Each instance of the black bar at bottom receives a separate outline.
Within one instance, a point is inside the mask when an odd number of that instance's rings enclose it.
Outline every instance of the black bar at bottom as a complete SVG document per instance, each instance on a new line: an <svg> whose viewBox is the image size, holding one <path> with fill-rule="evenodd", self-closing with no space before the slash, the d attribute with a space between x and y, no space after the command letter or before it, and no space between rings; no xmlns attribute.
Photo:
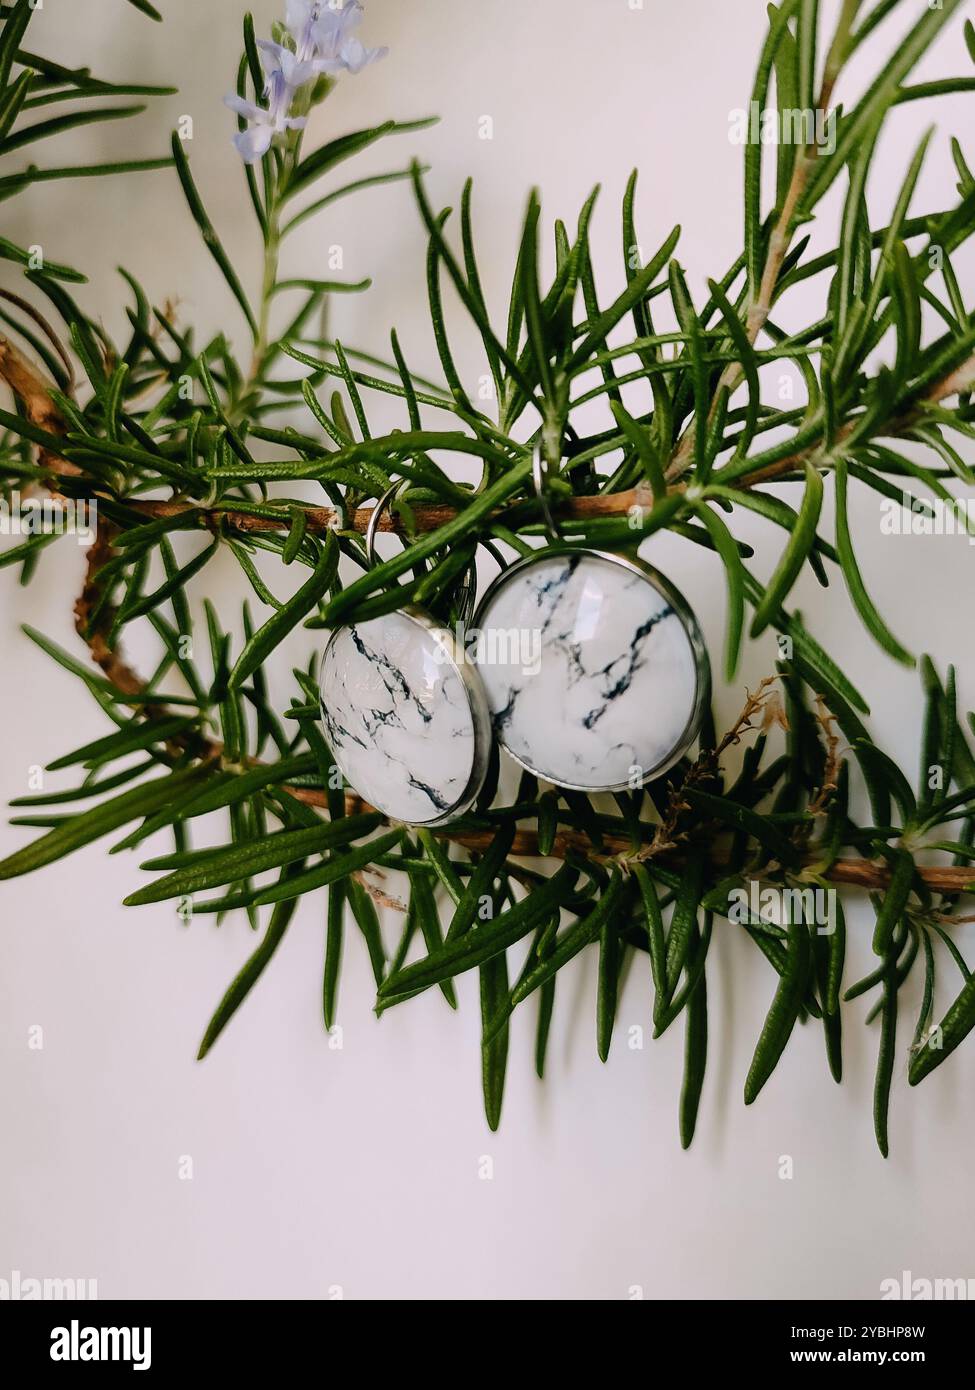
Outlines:
<svg viewBox="0 0 975 1390"><path fill-rule="evenodd" d="M336 1337L349 1328L349 1349L374 1361L376 1346L367 1352L360 1339L366 1326L340 1302L113 1301L95 1302L21 1302L0 1303L0 1334L4 1366L16 1365L24 1385L33 1373L49 1371L68 1384L75 1375L151 1375L162 1383L182 1383L187 1371L214 1370L248 1376L313 1363L325 1347L329 1364L335 1367ZM677 1354L686 1371L713 1370L740 1375L755 1369L783 1372L800 1367L827 1374L855 1366L884 1370L952 1370L971 1343L971 1306L964 1300L938 1302L650 1302L629 1311L619 1328L640 1333L631 1353L634 1363L653 1371L655 1346ZM558 1370L561 1356L575 1356L581 1340L599 1338L595 1324L574 1322L561 1336L554 1308L547 1316L544 1346L535 1342L549 1372ZM435 1352L423 1311L406 1315L417 1320L408 1336L424 1360ZM485 1324L481 1313L471 1327L482 1347L487 1329L498 1338L498 1354L515 1327L510 1322ZM459 1306L450 1317L454 1336L463 1335L463 1311ZM382 1312L384 1340L399 1341Z"/></svg>

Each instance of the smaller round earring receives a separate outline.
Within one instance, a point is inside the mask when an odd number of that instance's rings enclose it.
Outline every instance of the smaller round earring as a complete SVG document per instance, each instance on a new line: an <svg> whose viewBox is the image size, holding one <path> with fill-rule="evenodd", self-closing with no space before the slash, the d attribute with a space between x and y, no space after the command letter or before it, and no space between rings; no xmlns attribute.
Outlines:
<svg viewBox="0 0 975 1390"><path fill-rule="evenodd" d="M535 488L551 544L504 569L488 588L475 616L478 662L491 709L495 737L514 760L530 772L563 788L593 793L636 789L666 772L685 753L699 732L710 690L710 668L702 636L690 605L665 577L639 559L565 542L554 521L547 496L547 473L540 446L536 446L533 469Z"/></svg>
<svg viewBox="0 0 975 1390"><path fill-rule="evenodd" d="M463 814L474 803L485 781L492 745L490 711L479 673L451 632L420 607L408 604L403 609L362 622L336 628L327 642L321 663L320 698L323 727L335 762L352 788L364 799L393 820L424 826L440 826ZM375 565L375 537L382 514L404 483L398 481L376 503L365 535L368 565ZM469 570L462 589L460 621L466 625L474 605L474 576Z"/></svg>

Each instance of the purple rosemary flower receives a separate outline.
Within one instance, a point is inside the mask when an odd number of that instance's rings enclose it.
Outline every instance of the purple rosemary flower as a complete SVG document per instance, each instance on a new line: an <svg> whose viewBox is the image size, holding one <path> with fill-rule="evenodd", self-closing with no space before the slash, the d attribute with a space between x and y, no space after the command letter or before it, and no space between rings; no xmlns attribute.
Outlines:
<svg viewBox="0 0 975 1390"><path fill-rule="evenodd" d="M225 104L248 121L248 127L234 136L234 144L246 163L256 163L268 152L275 135L285 131L304 128L306 118L291 116L290 112L296 93L317 76L336 74L344 69L355 74L369 63L385 55L387 49L366 49L352 31L360 23L363 11L357 0L287 0L286 23L295 49L268 41L258 42L266 79L263 94L267 106L260 106L235 94L224 97Z"/></svg>
<svg viewBox="0 0 975 1390"><path fill-rule="evenodd" d="M290 89L292 95L301 87L317 75L319 71L317 64L284 46L267 40L260 40L257 45L261 51L263 65L269 81L277 72L283 77L286 87Z"/></svg>
<svg viewBox="0 0 975 1390"><path fill-rule="evenodd" d="M363 10L357 0L345 0L344 4L331 0L287 0L286 23L295 43L298 60L313 62L317 73L334 74L344 69L356 73L369 63L385 55L388 49L367 49L352 32L361 22Z"/></svg>
<svg viewBox="0 0 975 1390"><path fill-rule="evenodd" d="M233 143L247 164L257 163L268 151L275 135L290 129L302 129L305 124L305 117L291 117L289 113L294 91L287 83L283 70L277 68L268 73L264 93L268 106L262 107L235 94L229 94L223 99L226 105L249 122L248 127L234 136Z"/></svg>

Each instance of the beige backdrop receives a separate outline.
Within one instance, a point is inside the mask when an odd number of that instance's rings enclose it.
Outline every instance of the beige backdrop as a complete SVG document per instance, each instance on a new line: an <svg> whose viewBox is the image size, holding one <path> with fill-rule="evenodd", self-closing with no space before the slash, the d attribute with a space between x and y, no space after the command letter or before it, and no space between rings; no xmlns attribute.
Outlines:
<svg viewBox="0 0 975 1390"><path fill-rule="evenodd" d="M546 1085L533 1078L531 1006L515 1017L502 1132L491 1136L481 1116L476 987L463 978L456 1017L435 992L376 1022L369 966L350 931L341 991L342 1050L329 1047L320 1019L323 901L307 900L265 978L203 1066L193 1060L206 1019L254 941L244 922L180 924L169 905L127 911L118 905L139 877L137 861L97 845L35 877L3 884L0 941L0 1084L6 1136L0 1150L0 1274L96 1278L101 1297L633 1297L876 1297L886 1276L972 1277L971 1190L973 1046L909 1095L903 1059L913 1020L901 1023L889 1163L877 1156L869 1116L877 1030L863 1027L864 1001L847 1009L845 1085L828 1081L819 1030L801 1028L758 1104L743 1110L741 1085L772 989L771 973L748 943L719 928L709 971L711 1053L697 1140L685 1156L676 1141L681 1029L649 1043L645 962L630 972L609 1064L595 1058L593 968L588 958L561 976ZM402 167L414 153L430 164L434 199L456 206L464 178L472 173L485 286L499 313L529 186L541 187L545 217L573 219L594 182L603 188L592 236L603 298L621 285L619 203L630 168L641 167L637 222L646 254L681 220L680 256L697 293L740 249L740 151L728 144L728 112L746 104L766 7L760 1L534 0L531 5L471 0L370 0L365 37L391 46L390 58L343 85L313 122L312 142L386 118L440 114L440 126L370 151L356 172ZM178 117L194 117L193 167L213 217L251 286L260 274L255 236L222 96L235 74L243 0L158 0L167 23L153 26L121 0L44 0L31 44L110 78L177 82L181 90L124 130L107 125L47 146L51 163L161 152ZM241 336L239 315L200 245L171 171L94 182L49 184L4 207L4 234L90 272L81 300L114 330L124 322L118 263L132 268L157 300L178 296L182 320ZM2 576L2 799L25 793L29 769L106 730L98 709L18 631L24 619L73 647L70 610L83 562L68 542L46 555L29 594ZM294 240L290 273L321 274L329 246L342 245L347 277L374 276L370 295L336 303L334 327L346 342L381 352L394 323L416 370L436 370L423 293L423 236L409 190L396 185L339 205ZM875 502L856 494L855 521L866 578L909 647L958 664L963 709L975 702L969 603L974 552L960 539L881 538ZM892 665L864 635L839 584L825 593L805 578L799 598L815 630L871 700L877 738L910 767L917 760L918 680ZM915 206L941 209L955 197L947 135L971 130L971 99L953 97L933 111L910 105L895 114L870 183L875 220L885 219L923 124L940 123ZM696 605L713 652L721 643L725 603L719 567L700 550L667 537L649 551ZM957 23L923 65L927 76L970 70ZM748 648L741 681L754 685L773 665L769 636ZM853 908L849 979L869 957L867 917ZM240 589L231 564L206 572L225 612ZM484 369L470 336L458 340L461 369L472 384ZM775 558L765 529L746 525L767 574ZM725 720L740 708L741 688L717 692ZM266 32L278 5L254 0L259 32ZM975 277L971 255L957 260L970 299ZM25 831L2 828L3 853L24 842ZM626 1045L634 1025L648 1030L645 1050ZM376 422L399 423L394 406L378 402ZM312 636L300 633L289 652L305 659ZM794 1159L792 1180L779 1178L782 1156ZM284 699L290 661L276 675ZM43 1050L27 1045L39 1024Z"/></svg>

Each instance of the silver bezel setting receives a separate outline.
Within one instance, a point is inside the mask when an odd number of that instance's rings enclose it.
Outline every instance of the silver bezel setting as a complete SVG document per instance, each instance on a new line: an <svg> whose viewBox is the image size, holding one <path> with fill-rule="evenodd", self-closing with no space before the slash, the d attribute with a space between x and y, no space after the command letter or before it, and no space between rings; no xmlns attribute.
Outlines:
<svg viewBox="0 0 975 1390"><path fill-rule="evenodd" d="M542 780L569 790L593 794L621 792L645 785L663 775L677 763L694 741L700 731L711 689L711 669L706 647L694 613L684 596L664 575L642 559L563 542L548 545L529 556L524 556L499 573L490 584L478 605L473 626L480 631L493 598L512 580L526 570L554 557L573 555L595 559L623 568L640 577L665 598L680 620L690 642L696 670L696 683L693 707L680 739L670 754L647 772L636 785L627 780L615 785L596 786L554 781L541 770L534 767L509 750L502 734L492 727L492 732L508 757L520 767Z"/></svg>
<svg viewBox="0 0 975 1390"><path fill-rule="evenodd" d="M474 756L471 773L462 796L446 811L430 819L404 821L377 803L376 809L401 823L431 828L445 825L465 814L475 802L484 784L488 770L493 734L490 708L480 675L475 666L459 648L455 635L421 609L413 605L407 605L396 612L413 622L436 640L445 657L444 664L450 666L459 677L467 696L472 722L474 742ZM344 624L332 632L324 648L320 668L323 673L328 652L341 632L354 624ZM348 784L355 790L339 753L330 746L331 756ZM325 704L319 676L319 702L323 709Z"/></svg>

